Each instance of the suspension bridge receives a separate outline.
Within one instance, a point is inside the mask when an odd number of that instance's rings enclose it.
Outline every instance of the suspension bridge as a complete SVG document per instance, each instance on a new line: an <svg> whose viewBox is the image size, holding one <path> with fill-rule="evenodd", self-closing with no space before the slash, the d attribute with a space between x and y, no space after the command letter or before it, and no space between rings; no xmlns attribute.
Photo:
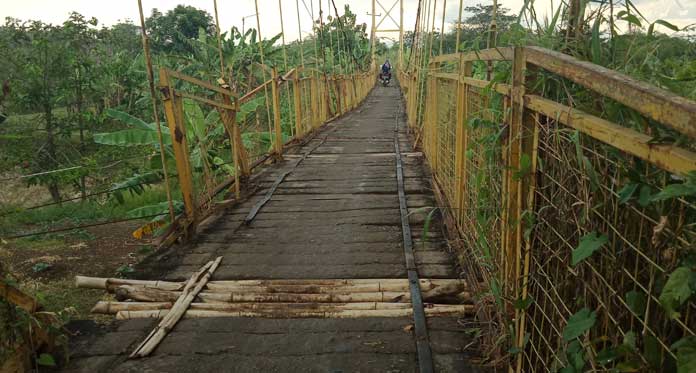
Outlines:
<svg viewBox="0 0 696 373"><path fill-rule="evenodd" d="M78 286L103 289L117 298L96 304L94 312L112 314L122 321L75 341L67 371L459 371L479 371L479 362L502 364L512 371L549 371L578 362L597 370L607 348L626 364L652 364L651 359L679 361L679 339L695 337L696 323L692 298L676 298L682 313L666 312L664 290L684 265L675 259L676 253L692 250L696 239L692 178L696 167L696 103L617 72L541 47L493 47L483 50L433 54L436 3L420 1L410 57L400 48L395 81L389 86L378 85L375 60L369 70L334 75L300 66L283 71L266 68L270 80L244 94L238 94L222 63L220 81L208 82L163 67L152 82L154 112L162 105L177 164L170 181L180 187L183 212L170 211L171 226L158 241L162 248L142 263L138 279L78 278ZM217 109L229 140L234 176L223 180L194 170L190 158L195 146L187 142L184 98ZM273 150L263 155L244 145L237 119L241 104L265 95ZM281 124L286 114L292 122L292 139L284 141ZM656 129L687 141L656 141ZM381 21L375 18L371 32L373 49ZM618 355L617 348L631 341L632 354ZM609 109L626 111L621 120L605 115ZM289 110L281 110L281 96L287 96ZM403 19L396 22L403 42ZM590 94L593 106L579 103Z"/></svg>

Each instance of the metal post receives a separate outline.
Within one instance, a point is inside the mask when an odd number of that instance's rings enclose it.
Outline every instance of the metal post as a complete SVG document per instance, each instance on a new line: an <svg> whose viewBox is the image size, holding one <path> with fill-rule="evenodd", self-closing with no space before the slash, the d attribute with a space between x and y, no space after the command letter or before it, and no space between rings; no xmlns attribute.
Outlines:
<svg viewBox="0 0 696 373"><path fill-rule="evenodd" d="M293 72L293 88L294 98L295 120L295 132L297 137L301 137L303 135L302 120L301 95L301 86L297 69Z"/></svg>
<svg viewBox="0 0 696 373"><path fill-rule="evenodd" d="M186 237L189 239L196 221L196 210L195 201L193 195L193 185L188 156L188 147L186 139L186 131L183 124L183 112L181 99L176 97L173 87L171 85L166 68L160 68L160 85L163 96L164 109L168 125L173 138L172 145L176 162L178 176L186 214L189 225L185 233Z"/></svg>
<svg viewBox="0 0 696 373"><path fill-rule="evenodd" d="M275 132L274 150L276 154L277 159L282 159L283 144L282 139L281 117L280 112L280 104L279 79L276 67L272 68L272 80L271 85L272 97L272 101L274 117L274 134Z"/></svg>

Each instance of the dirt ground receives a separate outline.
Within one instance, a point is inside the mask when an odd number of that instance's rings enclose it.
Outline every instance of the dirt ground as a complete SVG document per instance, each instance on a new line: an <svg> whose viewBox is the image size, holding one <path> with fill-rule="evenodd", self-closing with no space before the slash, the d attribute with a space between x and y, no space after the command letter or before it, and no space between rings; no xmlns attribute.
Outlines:
<svg viewBox="0 0 696 373"><path fill-rule="evenodd" d="M0 260L5 271L19 283L22 289L35 296L47 310L57 312L74 306L75 317L81 319L92 318L88 310L103 297L103 292L74 288L74 277L78 275L105 277L128 276L132 271L132 266L152 252L146 242L133 239L130 233L138 227L137 221L98 227L88 228L78 234L58 236L27 238L0 242Z"/></svg>

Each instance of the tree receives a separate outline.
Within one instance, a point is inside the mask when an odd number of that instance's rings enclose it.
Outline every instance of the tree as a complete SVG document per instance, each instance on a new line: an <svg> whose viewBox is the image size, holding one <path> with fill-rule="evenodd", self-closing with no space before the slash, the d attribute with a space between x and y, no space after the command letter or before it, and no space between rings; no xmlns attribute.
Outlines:
<svg viewBox="0 0 696 373"><path fill-rule="evenodd" d="M357 69L364 69L368 67L370 62L370 43L366 31L366 24L357 24L356 19L356 14L351 11L349 5L344 5L344 14L338 17L327 17L327 22L321 26L317 20L314 24L314 32L317 37L319 45L324 47L325 51L325 57L327 61L333 61L347 66L351 66L357 64ZM329 68L324 65L319 68ZM340 43L341 49L337 48ZM329 48L333 45L333 49Z"/></svg>
<svg viewBox="0 0 696 373"><path fill-rule="evenodd" d="M178 5L177 7L169 11L164 15L155 8L152 10L152 14L146 21L146 27L151 39L153 50L168 53L182 55L189 55L192 51L190 40L199 38L199 30L202 29L209 36L215 35L215 26L211 16L206 11L190 6Z"/></svg>
<svg viewBox="0 0 696 373"><path fill-rule="evenodd" d="M69 59L70 43L62 28L37 21L22 23L15 19L7 19L3 32L6 36L1 41L0 49L14 51L6 54L4 62L13 65L8 78L12 87L11 96L13 103L19 111L31 113L40 113L44 128L36 131L36 139L40 138L38 134L45 133L42 139L31 171L40 172L54 170L61 164L56 144L58 136L70 134L65 131L66 121L56 117L54 111L58 107L65 104L66 90L66 77L71 75ZM54 201L60 201L59 179L60 175L51 173L33 181L46 185Z"/></svg>
<svg viewBox="0 0 696 373"><path fill-rule="evenodd" d="M462 21L462 26L463 30L474 33L484 33L488 31L492 18L493 5L487 5L477 4L474 6L469 6L465 7L465 12L473 14ZM498 4L496 19L496 26L498 31L500 32L508 29L512 23L516 23L517 17L509 15L510 9L502 7L502 4Z"/></svg>
<svg viewBox="0 0 696 373"><path fill-rule="evenodd" d="M86 154L86 146L85 133L87 129L86 119L90 116L86 108L92 105L92 100L88 99L97 97L98 93L94 84L99 78L96 50L97 46L97 31L94 27L98 24L96 18L87 19L79 13L73 12L63 26L63 31L66 39L70 45L70 52L68 56L68 63L72 71L67 80L68 87L66 90L69 96L68 109L70 122L76 123L79 134L80 143L79 148L79 157L83 158ZM80 175L78 187L84 200L86 194L86 174Z"/></svg>

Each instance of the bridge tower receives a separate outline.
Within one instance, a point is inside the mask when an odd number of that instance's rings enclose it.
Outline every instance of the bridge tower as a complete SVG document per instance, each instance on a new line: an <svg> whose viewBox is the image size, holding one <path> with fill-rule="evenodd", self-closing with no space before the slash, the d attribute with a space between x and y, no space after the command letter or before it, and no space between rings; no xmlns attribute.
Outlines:
<svg viewBox="0 0 696 373"><path fill-rule="evenodd" d="M398 33L399 51L397 65L400 68L403 62L403 48L404 34L403 23L404 7L403 0L395 0L388 8L379 0L372 0L372 10L371 14L372 18L371 37L371 59L372 67L375 68L376 66L375 56L376 52L376 44L378 33L384 33L389 34ZM393 12L398 4L399 6L399 12L398 21L392 15L392 10ZM382 25L388 19L387 25L391 25L392 29ZM377 6L379 6L384 13L377 13ZM381 0L384 1L392 1L390 0Z"/></svg>

